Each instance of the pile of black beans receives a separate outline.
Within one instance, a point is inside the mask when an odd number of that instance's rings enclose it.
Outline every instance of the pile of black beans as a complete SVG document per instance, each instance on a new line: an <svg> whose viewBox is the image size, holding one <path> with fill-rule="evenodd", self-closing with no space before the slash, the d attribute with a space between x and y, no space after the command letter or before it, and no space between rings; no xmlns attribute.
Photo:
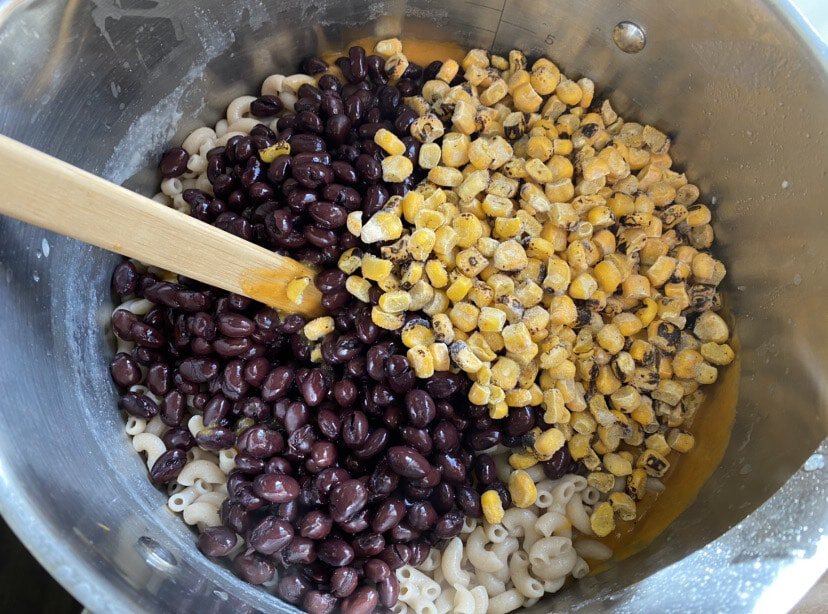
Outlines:
<svg viewBox="0 0 828 614"><path fill-rule="evenodd" d="M403 103L403 97L419 93L423 79L433 78L441 66L438 62L424 70L412 62L396 85L389 84L382 57L367 54L362 47L352 47L346 57L335 61L346 82L329 73L319 77L319 88L308 84L301 85L294 111L286 112L278 96L262 96L251 104L251 114L268 122L278 115L275 131L263 123L253 128L249 136L235 136L207 153L207 172L215 197L195 189L184 190L183 198L190 204L193 216L239 236L314 265L334 265L343 251L356 246L359 240L345 229L347 213L362 209L366 219L385 205L391 195L402 195L417 184L423 175L418 170L402 183L387 184L382 181L382 150L372 141L376 132L383 127L400 136L407 149L404 154L416 165L421 144L407 133L417 114ZM165 152L159 168L165 177L177 177L185 172L189 154L179 147ZM277 156L269 165L257 153L281 142L290 144L290 154ZM308 74L326 73L328 66L316 57L303 64Z"/></svg>
<svg viewBox="0 0 828 614"><path fill-rule="evenodd" d="M438 373L428 380L416 379L394 334L380 329L371 320L369 306L355 302L335 317L336 330L321 341L322 365L310 362L311 346L302 333L304 319L294 315L281 320L273 310L245 298L181 279L179 284L162 281L124 261L116 270L112 280L117 297L142 296L157 305L143 317L118 309L111 319L116 336L137 344L131 354L119 353L111 363L112 378L123 389L142 382L161 402L139 393L125 391L118 404L128 414L149 420L157 414L170 429L162 436L168 450L151 469L151 478L160 485L174 480L186 462L186 451L195 445L214 452L236 446L236 467L227 478L229 497L220 510L224 526L205 530L198 540L203 553L215 558L229 554L236 545L236 533L245 538L245 549L231 562L235 572L246 581L260 585L279 571L278 596L311 612L327 612L339 605L345 613L373 611L374 606L390 607L397 601L398 587L393 570L407 563L420 564L434 545L461 532L464 516L481 517L479 492L470 485L475 475L480 488L494 487L508 499L508 491L497 481L492 458L472 453L499 443L502 433L480 410L467 403L468 379L461 374ZM194 438L186 427L188 395L196 412L202 414L205 426ZM331 272L318 278L317 285L330 292L338 286Z"/></svg>

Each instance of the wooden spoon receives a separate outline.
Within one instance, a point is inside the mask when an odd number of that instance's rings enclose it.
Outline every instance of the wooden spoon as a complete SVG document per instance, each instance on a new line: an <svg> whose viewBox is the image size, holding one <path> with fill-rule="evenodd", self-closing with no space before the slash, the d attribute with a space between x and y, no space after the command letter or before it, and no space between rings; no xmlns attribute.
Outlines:
<svg viewBox="0 0 828 614"><path fill-rule="evenodd" d="M310 316L321 316L320 293L311 282L316 272L292 259L277 254L128 190L11 139L0 136L0 213L123 255L256 300L282 311ZM291 280L303 277L311 279L298 304L287 298L286 289Z"/></svg>

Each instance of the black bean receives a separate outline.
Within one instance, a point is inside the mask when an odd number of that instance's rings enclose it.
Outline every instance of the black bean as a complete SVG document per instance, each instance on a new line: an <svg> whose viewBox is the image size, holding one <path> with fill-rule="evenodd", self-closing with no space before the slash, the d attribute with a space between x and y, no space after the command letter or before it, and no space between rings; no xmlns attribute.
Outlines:
<svg viewBox="0 0 828 614"><path fill-rule="evenodd" d="M134 294L137 288L139 276L135 265L129 261L123 261L114 269L111 280L113 292L122 299L127 296Z"/></svg>
<svg viewBox="0 0 828 614"><path fill-rule="evenodd" d="M371 524L371 529L377 533L383 533L389 530L403 519L405 512L405 506L401 500L395 497L390 497L382 502L375 512Z"/></svg>
<svg viewBox="0 0 828 614"><path fill-rule="evenodd" d="M384 607L389 608L396 604L399 596L399 583L396 576L388 574L389 576L377 582L376 587L379 598L379 603Z"/></svg>
<svg viewBox="0 0 828 614"><path fill-rule="evenodd" d="M331 594L314 590L310 590L305 595L302 602L303 609L310 614L328 614L334 610L338 602L336 597Z"/></svg>
<svg viewBox="0 0 828 614"><path fill-rule="evenodd" d="M368 486L370 493L377 495L388 495L396 489L399 483L399 475L392 470L387 461L382 460L375 468L369 479Z"/></svg>
<svg viewBox="0 0 828 614"><path fill-rule="evenodd" d="M300 487L298 482L293 478L289 476L281 474L263 474L256 477L254 481L254 492L260 497L274 503L282 503L291 501L297 498L300 492Z"/></svg>
<svg viewBox="0 0 828 614"><path fill-rule="evenodd" d="M231 552L237 543L237 537L235 533L226 527L220 526L215 527L208 527L199 535L198 542L198 548L206 555L212 557L220 557L225 556Z"/></svg>
<svg viewBox="0 0 828 614"><path fill-rule="evenodd" d="M308 406L315 407L319 405L324 401L328 394L327 385L322 370L317 368L311 370L307 378L299 384L299 390Z"/></svg>
<svg viewBox="0 0 828 614"><path fill-rule="evenodd" d="M269 403L277 400L285 396L294 383L294 379L295 373L293 368L286 366L280 366L273 369L266 377L261 387L262 400Z"/></svg>
<svg viewBox="0 0 828 614"><path fill-rule="evenodd" d="M511 507L512 501L511 496L507 488L503 484L499 482L495 482L488 487L492 490L495 490L498 494L501 500L504 509Z"/></svg>
<svg viewBox="0 0 828 614"><path fill-rule="evenodd" d="M245 581L251 584L262 584L273 578L275 571L275 567L271 561L256 553L251 552L238 555L233 560L232 568L235 574Z"/></svg>
<svg viewBox="0 0 828 614"><path fill-rule="evenodd" d="M272 516L266 517L251 530L247 540L248 544L258 552L262 554L270 556L281 550L290 544L294 535L293 527L289 523L282 519Z"/></svg>
<svg viewBox="0 0 828 614"><path fill-rule="evenodd" d="M300 535L306 538L317 540L321 540L328 536L333 526L333 522L331 518L320 511L311 511L305 515L299 525Z"/></svg>
<svg viewBox="0 0 828 614"><path fill-rule="evenodd" d="M408 420L411 425L419 428L427 426L436 416L436 407L434 402L430 395L424 390L415 389L408 392L405 398L405 403Z"/></svg>
<svg viewBox="0 0 828 614"><path fill-rule="evenodd" d="M421 501L415 503L409 507L406 518L412 528L421 531L429 530L434 525L438 518L437 513L429 502L425 501Z"/></svg>
<svg viewBox="0 0 828 614"><path fill-rule="evenodd" d="M285 444L282 434L263 425L255 425L243 431L238 437L236 444L239 452L246 454L255 458L266 459L278 454L284 450Z"/></svg>
<svg viewBox="0 0 828 614"><path fill-rule="evenodd" d="M310 583L299 572L292 571L282 576L281 576L277 585L277 594L284 600L292 604L297 604L301 603L305 595L311 588Z"/></svg>
<svg viewBox="0 0 828 614"><path fill-rule="evenodd" d="M375 457L386 448L391 437L387 429L383 428L378 428L371 433L362 447L354 451L356 458L363 460Z"/></svg>
<svg viewBox="0 0 828 614"><path fill-rule="evenodd" d="M381 209L386 203L390 196L388 191L383 185L371 185L366 188L364 197L362 199L362 207L366 215L372 215Z"/></svg>
<svg viewBox="0 0 828 614"><path fill-rule="evenodd" d="M162 440L168 449L180 449L186 451L192 448L195 444L195 439L190 432L190 431L184 428L175 427L166 431L162 437Z"/></svg>
<svg viewBox="0 0 828 614"><path fill-rule="evenodd" d="M228 428L218 426L214 427L208 427L201 430L195 436L197 444L204 449L217 452L230 447L234 444L236 437L235 433Z"/></svg>
<svg viewBox="0 0 828 614"><path fill-rule="evenodd" d="M395 543L388 546L376 557L379 558L388 565L391 570L395 570L407 564L411 555L411 551L407 545L398 543Z"/></svg>
<svg viewBox="0 0 828 614"><path fill-rule="evenodd" d="M350 545L342 539L336 538L328 538L319 545L317 555L322 562L334 567L341 567L349 565L354 559L354 552Z"/></svg>
<svg viewBox="0 0 828 614"><path fill-rule="evenodd" d="M357 159L354 165L357 173L361 181L368 183L374 183L380 180L382 176L382 168L379 162L373 157L362 153Z"/></svg>
<svg viewBox="0 0 828 614"><path fill-rule="evenodd" d="M155 416L159 411L157 405L152 399L145 395L132 392L128 392L119 399L119 408L134 417L148 420Z"/></svg>
<svg viewBox="0 0 828 614"><path fill-rule="evenodd" d="M418 429L410 426L402 427L400 432L403 442L414 449L421 454L426 455L432 454L433 446L433 442L427 431L423 429Z"/></svg>
<svg viewBox="0 0 828 614"><path fill-rule="evenodd" d="M280 98L274 95L265 95L258 98L251 103L250 110L252 116L259 117L272 117L278 114L283 108L283 104Z"/></svg>
<svg viewBox="0 0 828 614"><path fill-rule="evenodd" d="M198 384L204 383L215 377L218 373L219 367L218 363L214 360L205 358L187 358L181 362L178 368L178 373L186 380L193 383Z"/></svg>
<svg viewBox="0 0 828 614"><path fill-rule="evenodd" d="M185 149L179 147L173 148L166 151L161 158L159 168L163 177L168 178L178 177L187 171L187 164L189 160L189 154Z"/></svg>
<svg viewBox="0 0 828 614"><path fill-rule="evenodd" d="M326 146L324 140L318 136L306 134L293 134L288 140L291 147L291 152L294 154L306 152L321 152L326 150Z"/></svg>
<svg viewBox="0 0 828 614"><path fill-rule="evenodd" d="M305 465L315 473L333 465L337 459L337 450L335 445L331 442L317 441L311 447L311 458Z"/></svg>
<svg viewBox="0 0 828 614"><path fill-rule="evenodd" d="M362 482L352 479L337 485L331 489L329 498L330 504L330 513L333 520L337 522L342 522L346 521L358 512L364 508L368 500L368 492Z"/></svg>
<svg viewBox="0 0 828 614"><path fill-rule="evenodd" d="M484 453L476 456L474 460L473 467L475 476L480 484L484 485L488 485L498 481L495 463L490 455Z"/></svg>
<svg viewBox="0 0 828 614"><path fill-rule="evenodd" d="M568 447L565 445L554 453L549 460L542 463L543 469L546 476L550 479L556 480L564 476L569 470L572 460Z"/></svg>
<svg viewBox="0 0 828 614"><path fill-rule="evenodd" d="M359 577L356 569L348 566L344 566L336 569L331 573L330 582L331 591L336 597L343 598L349 596L356 590L359 581Z"/></svg>
<svg viewBox="0 0 828 614"><path fill-rule="evenodd" d="M379 601L379 596L377 592L374 588L367 586L363 586L358 589L350 596L344 599L342 603L342 614L371 614L376 607Z"/></svg>
<svg viewBox="0 0 828 614"><path fill-rule="evenodd" d="M396 446L389 449L387 455L388 462L391 468L398 474L403 477L412 478L420 478L425 477L431 467L427 460L420 454L410 447L404 446Z"/></svg>
<svg viewBox="0 0 828 614"><path fill-rule="evenodd" d="M140 369L138 365L130 355L122 352L115 355L110 364L110 371L113 381L120 387L127 388L140 382L142 377Z"/></svg>
<svg viewBox="0 0 828 614"><path fill-rule="evenodd" d="M368 420L364 413L360 411L349 411L341 414L342 426L342 438L344 443L351 448L359 448L363 446L369 435L369 427Z"/></svg>
<svg viewBox="0 0 828 614"><path fill-rule="evenodd" d="M434 535L441 539L447 539L459 535L462 529L464 522L463 514L459 512L448 512L441 517L434 526Z"/></svg>
<svg viewBox="0 0 828 614"><path fill-rule="evenodd" d="M490 429L476 431L469 434L467 439L468 443L472 450L478 451L487 449L499 443L501 438L501 433L499 429L495 428L488 428Z"/></svg>
<svg viewBox="0 0 828 614"><path fill-rule="evenodd" d="M457 504L461 511L469 517L474 518L480 518L482 515L482 510L480 496L476 490L467 484L457 485L455 492Z"/></svg>
<svg viewBox="0 0 828 614"><path fill-rule="evenodd" d="M431 549L431 545L422 540L418 540L408 544L410 551L410 558L409 563L413 566L420 566L427 558Z"/></svg>
<svg viewBox="0 0 828 614"><path fill-rule="evenodd" d="M187 456L185 451L180 449L171 449L163 453L154 463L150 471L150 477L156 483L160 484L170 482L176 478L187 462Z"/></svg>
<svg viewBox="0 0 828 614"><path fill-rule="evenodd" d="M458 429L450 422L446 420L441 420L433 427L432 434L432 438L435 448L441 452L449 452L456 449L459 445L460 441L460 435Z"/></svg>

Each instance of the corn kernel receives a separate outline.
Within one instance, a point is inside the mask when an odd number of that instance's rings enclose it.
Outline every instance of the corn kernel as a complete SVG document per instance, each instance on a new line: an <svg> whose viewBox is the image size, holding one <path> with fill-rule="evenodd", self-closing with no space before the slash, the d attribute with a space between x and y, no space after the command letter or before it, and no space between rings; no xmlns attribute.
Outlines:
<svg viewBox="0 0 828 614"><path fill-rule="evenodd" d="M451 284L446 291L447 298L453 302L458 302L463 300L471 289L473 285L472 280L464 276L458 276Z"/></svg>
<svg viewBox="0 0 828 614"><path fill-rule="evenodd" d="M471 303L461 301L453 305L448 315L453 325L459 330L467 333L476 329L477 320L479 316L479 309Z"/></svg>
<svg viewBox="0 0 828 614"><path fill-rule="evenodd" d="M432 355L434 370L437 371L448 371L450 368L450 360L448 346L444 343L435 342L429 345L429 351Z"/></svg>
<svg viewBox="0 0 828 614"><path fill-rule="evenodd" d="M410 307L411 301L411 297L409 293L401 290L386 292L380 296L378 303L380 308L387 313L397 313L406 311Z"/></svg>
<svg viewBox="0 0 828 614"><path fill-rule="evenodd" d="M310 277L299 277L289 282L286 289L286 294L287 298L297 305L301 304L305 290L310 286L311 282Z"/></svg>
<svg viewBox="0 0 828 614"><path fill-rule="evenodd" d="M538 460L533 455L525 453L511 453L508 460L510 466L514 469L523 470L530 468L538 464Z"/></svg>
<svg viewBox="0 0 828 614"><path fill-rule="evenodd" d="M609 502L603 502L596 505L590 517L590 526L595 534L599 537L605 537L611 533L615 528L614 513L612 506Z"/></svg>
<svg viewBox="0 0 828 614"><path fill-rule="evenodd" d="M373 243L397 239L402 235L403 228L399 216L391 212L381 210L374 214L362 227L360 234L362 241L366 243Z"/></svg>
<svg viewBox="0 0 828 614"><path fill-rule="evenodd" d="M568 292L571 297L575 299L586 300L590 298L598 289L598 284L594 277L588 273L584 272L575 277L570 284Z"/></svg>
<svg viewBox="0 0 828 614"><path fill-rule="evenodd" d="M499 524L502 520L505 514L503 507L502 501L496 490L486 490L481 496L481 505L485 519L489 524Z"/></svg>
<svg viewBox="0 0 828 614"><path fill-rule="evenodd" d="M448 274L443 264L437 260L429 260L425 265L425 272L432 286L436 288L442 288L446 286L448 282Z"/></svg>
<svg viewBox="0 0 828 614"><path fill-rule="evenodd" d="M489 402L490 396L490 392L489 387L476 382L471 387L468 394L468 398L471 403L477 405L485 405Z"/></svg>
<svg viewBox="0 0 828 614"><path fill-rule="evenodd" d="M472 374L477 372L484 364L477 358L465 342L459 341L455 341L449 346L450 356L457 367L466 372Z"/></svg>
<svg viewBox="0 0 828 614"><path fill-rule="evenodd" d="M489 264L489 260L482 255L476 248L471 247L458 253L456 257L456 265L458 270L464 275L470 278L474 278L486 268Z"/></svg>
<svg viewBox="0 0 828 614"><path fill-rule="evenodd" d="M512 90L512 98L514 106L517 110L526 113L533 113L538 111L543 103L543 99L533 88L530 82L528 81L519 85Z"/></svg>
<svg viewBox="0 0 828 614"><path fill-rule="evenodd" d="M383 311L376 306L374 306L371 313L372 321L381 328L388 330L397 330L403 326L405 319L405 314L404 312L392 314L387 313Z"/></svg>
<svg viewBox="0 0 828 614"><path fill-rule="evenodd" d="M428 177L429 180L439 186L446 187L457 187L463 182L463 175L458 169L445 166L438 166L429 170Z"/></svg>
<svg viewBox="0 0 828 614"><path fill-rule="evenodd" d="M409 349L406 354L406 358L414 371L415 375L420 378L430 378L434 373L434 361L433 356L426 346L420 345Z"/></svg>
<svg viewBox="0 0 828 614"><path fill-rule="evenodd" d="M619 454L615 453L609 453L604 455L602 461L607 470L614 476L627 476L631 474L633 470L632 463Z"/></svg>
<svg viewBox="0 0 828 614"><path fill-rule="evenodd" d="M671 448L681 453L687 453L695 446L695 438L689 433L675 428L669 430L666 438L666 442L669 446Z"/></svg>
<svg viewBox="0 0 828 614"><path fill-rule="evenodd" d="M259 150L259 156L261 161L269 164L273 162L277 157L285 155L285 156L290 155L291 147L290 149L290 144L285 141L279 141L273 145L263 149Z"/></svg>
<svg viewBox="0 0 828 614"><path fill-rule="evenodd" d="M403 181L411 175L413 171L413 163L407 157L400 155L392 155L383 159L381 163L384 181L398 183Z"/></svg>
<svg viewBox="0 0 828 614"><path fill-rule="evenodd" d="M390 155L402 155L406 149L403 143L395 134L384 128L380 128L374 135L374 142Z"/></svg>
<svg viewBox="0 0 828 614"><path fill-rule="evenodd" d="M432 328L434 335L436 341L449 344L454 340L454 328L447 314L443 313L439 313L432 316Z"/></svg>
<svg viewBox="0 0 828 614"><path fill-rule="evenodd" d="M727 365L734 361L735 355L733 350L728 344L718 344L714 342L708 342L701 345L700 350L702 356L710 363L721 366Z"/></svg>
<svg viewBox="0 0 828 614"><path fill-rule="evenodd" d="M563 432L557 428L551 428L542 432L535 440L534 448L539 455L544 458L549 458L564 446L566 442L566 438Z"/></svg>
<svg viewBox="0 0 828 614"><path fill-rule="evenodd" d="M636 466L645 470L646 474L652 477L663 477L670 465L666 458L654 450L648 449L641 454L636 461Z"/></svg>
<svg viewBox="0 0 828 614"><path fill-rule="evenodd" d="M371 285L369 281L359 276L351 275L346 280L346 290L361 301L366 303L370 303L369 292L371 288Z"/></svg>
<svg viewBox="0 0 828 614"><path fill-rule="evenodd" d="M693 330L696 337L704 343L711 342L722 344L726 342L729 336L729 329L723 318L714 312L708 311L701 314L697 320Z"/></svg>
<svg viewBox="0 0 828 614"><path fill-rule="evenodd" d="M441 147L436 143L426 143L421 146L418 156L418 163L421 168L429 170L438 166L441 158Z"/></svg>
<svg viewBox="0 0 828 614"><path fill-rule="evenodd" d="M414 260L421 261L427 260L433 249L436 239L435 231L428 228L418 228L411 233L408 246L410 255Z"/></svg>
<svg viewBox="0 0 828 614"><path fill-rule="evenodd" d="M374 48L375 53L386 59L394 55L402 52L402 44L400 40L396 38L391 38L378 41Z"/></svg>
<svg viewBox="0 0 828 614"><path fill-rule="evenodd" d="M494 254L493 263L496 268L503 271L517 271L523 268L527 265L528 261L525 250L522 245L515 240L508 240L499 245Z"/></svg>
<svg viewBox="0 0 828 614"><path fill-rule="evenodd" d="M511 473L508 484L513 503L520 508L527 508L533 505L537 498L537 489L534 482L527 472L519 468Z"/></svg>
<svg viewBox="0 0 828 614"><path fill-rule="evenodd" d="M315 341L320 339L334 330L334 321L332 317L326 316L312 320L305 325L303 331L308 340Z"/></svg>
<svg viewBox="0 0 828 614"><path fill-rule="evenodd" d="M375 281L379 281L391 274L394 265L391 261L379 258L369 254L365 254L362 260L362 274L367 279Z"/></svg>
<svg viewBox="0 0 828 614"><path fill-rule="evenodd" d="M415 318L407 322L402 329L401 334L401 340L406 347L411 348L419 345L428 346L435 342L435 336L428 321L421 318Z"/></svg>

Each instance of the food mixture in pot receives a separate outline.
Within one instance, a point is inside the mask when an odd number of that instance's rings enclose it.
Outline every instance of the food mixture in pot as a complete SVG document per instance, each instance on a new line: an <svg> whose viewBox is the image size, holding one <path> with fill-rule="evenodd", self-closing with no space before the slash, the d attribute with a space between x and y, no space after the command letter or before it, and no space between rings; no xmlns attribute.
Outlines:
<svg viewBox="0 0 828 614"><path fill-rule="evenodd" d="M505 613L534 603L613 556L612 537L640 517L639 502L664 490L664 478L696 444L689 429L710 385L735 358L718 288L726 269L712 254L711 208L699 202L699 189L671 166L670 138L658 129L622 119L587 77L572 81L545 57L530 61L520 50L501 57L480 49L422 66L408 59L399 39L387 39L330 59L309 58L299 74L269 76L259 95L236 98L216 126L199 128L161 158L162 187L155 199L249 241L315 266L319 275L290 281L287 293L297 301L311 283L320 290L327 315L309 321L134 261L122 261L113 274L117 352L110 366L133 447L145 455L150 479L170 495L166 506L198 530L198 546L207 557L227 562L236 575L309 612Z"/></svg>

